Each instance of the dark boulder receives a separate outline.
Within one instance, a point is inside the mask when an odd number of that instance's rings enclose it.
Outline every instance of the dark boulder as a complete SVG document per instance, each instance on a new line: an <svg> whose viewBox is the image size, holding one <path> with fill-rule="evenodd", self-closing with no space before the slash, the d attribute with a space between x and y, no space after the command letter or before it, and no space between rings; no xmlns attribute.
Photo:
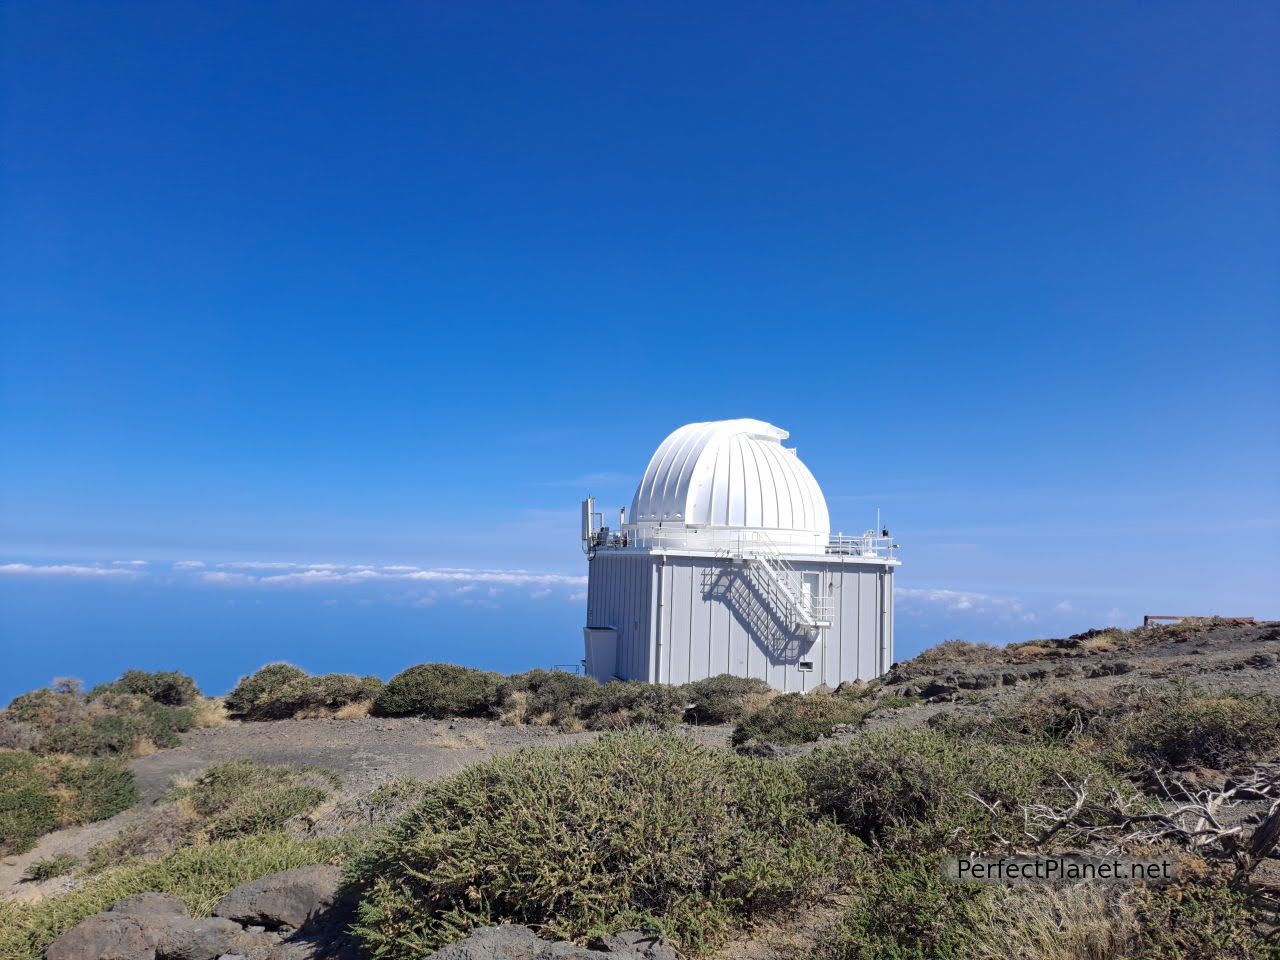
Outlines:
<svg viewBox="0 0 1280 960"><path fill-rule="evenodd" d="M227 894L214 908L213 915L247 925L261 926L269 930L302 927L310 917L329 907L336 899L343 875L339 868L326 865L315 865L291 869L246 883Z"/></svg>
<svg viewBox="0 0 1280 960"><path fill-rule="evenodd" d="M155 960L160 934L148 919L121 913L106 912L88 918L56 939L46 950L46 960Z"/></svg>
<svg viewBox="0 0 1280 960"><path fill-rule="evenodd" d="M176 917L187 918L189 914L185 903L178 897L172 894L153 892L147 892L126 897L113 903L107 912L138 917Z"/></svg>
<svg viewBox="0 0 1280 960"><path fill-rule="evenodd" d="M673 949L658 942L656 938L633 931L611 935L600 942L601 949L591 949L568 943L542 940L527 927L506 924L473 930L465 939L448 945L430 956L430 960L610 960L677 960Z"/></svg>
<svg viewBox="0 0 1280 960"><path fill-rule="evenodd" d="M252 935L247 933L235 922L222 918L210 917L198 919L171 918L169 925L160 930L160 939L156 951L157 960L214 960L240 947L248 946L258 942Z"/></svg>

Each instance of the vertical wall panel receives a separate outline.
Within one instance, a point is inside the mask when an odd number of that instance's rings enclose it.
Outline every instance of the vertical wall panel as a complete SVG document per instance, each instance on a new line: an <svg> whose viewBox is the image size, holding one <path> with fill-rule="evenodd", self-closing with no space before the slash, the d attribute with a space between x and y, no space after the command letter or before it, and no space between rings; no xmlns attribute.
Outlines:
<svg viewBox="0 0 1280 960"><path fill-rule="evenodd" d="M589 566L587 627L611 627L618 631L617 671L624 678L677 684L723 673L762 678L781 691L808 690L822 682L833 687L848 679L871 679L890 665L893 657L893 574L875 564L793 560L799 572L819 572L823 589L833 594L833 620L814 643L797 636L784 652L770 648L756 635L768 621L757 594L746 588L749 569L721 558L680 556L657 557L643 553L600 552ZM799 671L799 660L814 660L814 671ZM880 663L882 631L886 661ZM887 605L881 616L881 595Z"/></svg>

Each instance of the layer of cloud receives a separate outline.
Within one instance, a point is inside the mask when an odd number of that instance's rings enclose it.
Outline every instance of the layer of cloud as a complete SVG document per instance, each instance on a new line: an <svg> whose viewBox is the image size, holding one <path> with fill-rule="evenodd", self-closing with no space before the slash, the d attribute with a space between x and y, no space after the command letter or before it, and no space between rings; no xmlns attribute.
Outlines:
<svg viewBox="0 0 1280 960"><path fill-rule="evenodd" d="M403 564L382 565L284 561L219 561L184 560L171 563L162 571L144 561L122 560L91 564L19 563L0 564L0 575L98 578L105 577L149 579L162 583L204 585L227 588L268 589L384 585L435 590L435 595L461 597L483 589L486 597L497 598L505 588L525 588L532 599L543 599L555 591L577 595L586 584L586 576L516 569L449 567L425 567Z"/></svg>
<svg viewBox="0 0 1280 960"><path fill-rule="evenodd" d="M135 570L116 565L108 566L65 564L45 564L9 563L0 565L0 575L72 577L132 577L137 575Z"/></svg>
<svg viewBox="0 0 1280 960"><path fill-rule="evenodd" d="M1003 620L1020 620L1024 622L1034 622L1038 616L1027 609L1023 601L1012 597L990 595L984 593L937 588L919 588L897 587L894 592L898 603L909 611L914 608L939 610L948 614L968 614L985 616Z"/></svg>

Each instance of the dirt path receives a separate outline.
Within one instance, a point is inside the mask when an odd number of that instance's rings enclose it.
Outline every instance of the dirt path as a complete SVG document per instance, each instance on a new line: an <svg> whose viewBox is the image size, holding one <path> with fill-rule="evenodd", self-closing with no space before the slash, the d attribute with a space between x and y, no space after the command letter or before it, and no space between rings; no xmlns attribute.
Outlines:
<svg viewBox="0 0 1280 960"><path fill-rule="evenodd" d="M37 900L69 890L71 881L65 876L37 884L21 880L33 862L65 853L83 859L92 847L114 836L138 820L143 809L163 798L174 778L195 773L215 763L241 759L296 768L321 767L341 776L343 797L361 796L388 780L409 776L428 781L443 778L484 760L532 745L562 746L595 738L595 733L568 734L541 727L513 727L486 720L435 721L412 718L365 718L348 720L317 719L258 722L230 721L221 726L184 733L181 745L131 762L142 797L140 804L110 819L46 834L32 851L0 860L0 899ZM727 746L730 727L682 728L686 734L710 745Z"/></svg>

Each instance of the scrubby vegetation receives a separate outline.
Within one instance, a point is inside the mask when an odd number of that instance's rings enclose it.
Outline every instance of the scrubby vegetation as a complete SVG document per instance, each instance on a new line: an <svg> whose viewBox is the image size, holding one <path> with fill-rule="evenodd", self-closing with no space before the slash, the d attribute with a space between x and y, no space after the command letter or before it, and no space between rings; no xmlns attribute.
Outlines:
<svg viewBox="0 0 1280 960"><path fill-rule="evenodd" d="M0 715L0 741L10 747L48 754L133 757L157 748L176 746L179 734L194 727L197 721L197 705L202 699L191 677L172 672L150 673L130 669L118 680L98 686L86 696L77 681L66 680L16 697Z"/></svg>
<svg viewBox="0 0 1280 960"><path fill-rule="evenodd" d="M71 892L55 898L29 904L0 900L0 960L40 960L45 947L62 933L121 898L142 892L159 891L178 895L196 917L208 915L219 899L239 884L277 871L318 863L343 863L354 843L348 838L325 838L300 841L282 832L183 848L157 860L130 863L93 879Z"/></svg>
<svg viewBox="0 0 1280 960"><path fill-rule="evenodd" d="M760 682L721 676L677 687L592 679L541 669L510 676L437 663L413 666L388 682L337 674L313 677L288 664L271 664L241 681L226 705L243 719L356 714L492 718L508 724L610 732L585 744L507 754L434 783L402 777L361 796L335 796L336 779L322 772L224 762L174 786L165 801L139 813L139 824L90 852L86 866L50 857L28 868L34 878L76 870L74 891L36 906L0 905L0 960L34 960L57 933L129 892L176 891L199 913L237 882L305 862L347 862L350 890L359 902L356 931L371 958L418 958L480 925L514 921L578 943L624 928L654 929L688 957L711 956L728 938L801 917L822 922L803 929L810 960L1227 960L1280 959L1274 903L1259 895L1275 883L1264 822L1280 797L1273 764L1280 756L1280 697L1200 689L1139 670L1143 683L1119 682L1097 668L1157 633L1109 630L1006 648L952 642L896 669L900 679L778 696ZM19 836L27 846L43 829L104 814L130 749L120 727L208 704L180 675L130 673L85 695L71 683L24 696L0 716L0 756L0 837ZM1081 850L1174 859L1181 869L1174 884L1001 885L946 880L944 866L958 856ZM793 745L789 751L714 749L674 730L681 724L735 724L734 746ZM1101 654L1066 671L1025 661ZM1238 670L1266 670L1275 654L1250 650ZM1197 810L1233 789L1222 823ZM1029 678L1082 679L1020 695ZM299 841L300 833L347 830L344 841ZM68 743L88 756L53 756L45 750ZM1242 673L1242 685L1266 688L1265 674ZM1022 664L1003 683L996 663ZM1199 636L1184 626L1175 641Z"/></svg>
<svg viewBox="0 0 1280 960"><path fill-rule="evenodd" d="M350 674L310 675L298 667L285 663L272 663L241 680L224 701L229 713L247 720L276 720L297 717L340 716L360 716L366 713L385 686L379 677L371 676L360 677Z"/></svg>
<svg viewBox="0 0 1280 960"><path fill-rule="evenodd" d="M24 875L24 880L31 882L41 882L70 873L81 862L74 855L67 853L62 853L34 861L27 869Z"/></svg>
<svg viewBox="0 0 1280 960"><path fill-rule="evenodd" d="M854 887L853 901L836 927L815 950L815 960L971 960L969 949L975 931L989 927L995 919L992 887L975 883L959 883L943 876L941 857L882 859L860 872L860 883Z"/></svg>
<svg viewBox="0 0 1280 960"><path fill-rule="evenodd" d="M334 773L322 770L259 765L247 759L212 765L197 776L177 780L163 803L149 810L143 819L90 851L86 870L92 874L135 857L156 857L183 846L274 833L311 814L332 797L340 782Z"/></svg>
<svg viewBox="0 0 1280 960"><path fill-rule="evenodd" d="M509 676L448 664L435 663L412 666L391 679L373 701L372 713L382 716L421 716L439 719L459 717L493 717L512 724L550 725L569 730L618 730L639 726L666 728L682 723L722 723L731 721L768 700L773 694L766 683L723 675L676 687L617 680L605 683L563 671L534 670Z"/></svg>
<svg viewBox="0 0 1280 960"><path fill-rule="evenodd" d="M202 840L217 840L279 830L292 818L310 812L331 795L341 782L332 772L318 770L296 770L286 767L265 767L246 760L213 765L195 779L180 783L171 791L170 798L191 811L199 824L198 835Z"/></svg>
<svg viewBox="0 0 1280 960"><path fill-rule="evenodd" d="M1134 792L1092 760L1055 745L1007 745L966 738L953 738L934 730L870 732L845 744L821 749L799 760L798 769L815 803L866 843L890 850L923 854L950 846L958 850L997 848L1014 839L1025 841L1021 805L1071 798L1064 784L1088 781L1098 793Z"/></svg>
<svg viewBox="0 0 1280 960"><path fill-rule="evenodd" d="M1184 769L1195 766L1227 770L1249 759L1280 755L1280 698L1262 694L1210 694L1183 683L1154 689L1139 685L1123 685L1103 691L1075 688L1025 696L985 717L941 716L936 725L957 735L966 734L1004 743L1033 743L1047 740L1068 745L1074 751L1094 756L1115 770L1134 772L1150 768Z"/></svg>
<svg viewBox="0 0 1280 960"><path fill-rule="evenodd" d="M116 681L98 686L90 694L90 698L111 694L126 694L140 696L159 704L170 706L189 706L201 698L201 694L192 677L180 673L165 671L151 673L138 670L128 670Z"/></svg>
<svg viewBox="0 0 1280 960"><path fill-rule="evenodd" d="M244 715L250 713L259 702L267 699L277 693L290 682L304 680L309 676L304 670L288 663L278 662L265 665L250 675L241 679L233 690L224 699L225 708L233 715Z"/></svg>
<svg viewBox="0 0 1280 960"><path fill-rule="evenodd" d="M792 745L813 742L832 735L839 726L857 726L875 707L876 703L865 698L866 686L855 686L850 689L835 692L819 689L807 694L793 693L778 696L745 717L737 724L732 736L733 745L740 747L755 744Z"/></svg>
<svg viewBox="0 0 1280 960"><path fill-rule="evenodd" d="M722 724L732 722L761 707L776 694L764 680L736 677L724 674L685 684L680 690L688 705L683 718L685 722L700 724Z"/></svg>
<svg viewBox="0 0 1280 960"><path fill-rule="evenodd" d="M137 792L132 775L124 765L114 760L71 757L37 756L27 752L0 750L0 854L6 855L28 851L40 836L60 827L91 822L113 815L137 802Z"/></svg>
<svg viewBox="0 0 1280 960"><path fill-rule="evenodd" d="M573 729L580 725L579 706L599 685L594 679L564 671L551 671L537 669L511 676L498 689L493 711L503 722L516 725L530 724Z"/></svg>
<svg viewBox="0 0 1280 960"><path fill-rule="evenodd" d="M417 715L433 718L486 716L496 703L503 678L500 674L444 663L428 663L410 667L392 678L374 701L373 713L383 716Z"/></svg>
<svg viewBox="0 0 1280 960"><path fill-rule="evenodd" d="M246 694L236 699L237 711L245 720L274 720L294 717L340 715L344 709L357 705L371 705L385 685L379 678L372 676L359 677L349 674L329 674L317 676L303 674L285 680L280 684L266 683L251 695Z"/></svg>
<svg viewBox="0 0 1280 960"><path fill-rule="evenodd" d="M475 926L504 921L535 924L560 937L578 938L639 925L659 928L689 953L699 955L724 937L734 924L808 899L829 889L857 853L857 844L813 809L793 768L700 747L681 737L647 732L611 735L588 745L557 750L534 749L493 760L429 787L422 802L387 837L353 865L350 879L363 890L357 932L376 957L417 958Z"/></svg>

